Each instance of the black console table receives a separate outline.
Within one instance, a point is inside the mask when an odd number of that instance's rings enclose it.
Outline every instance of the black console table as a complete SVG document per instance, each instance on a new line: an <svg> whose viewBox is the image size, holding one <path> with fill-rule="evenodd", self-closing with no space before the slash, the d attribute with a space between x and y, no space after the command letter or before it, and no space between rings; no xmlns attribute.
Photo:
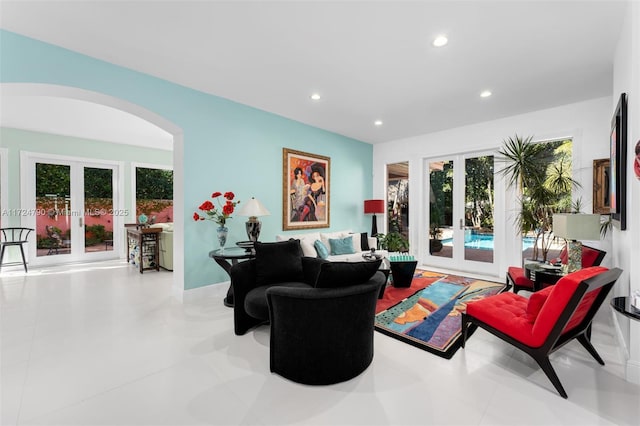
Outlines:
<svg viewBox="0 0 640 426"><path fill-rule="evenodd" d="M612 307L618 312L628 317L636 320L640 320L640 310L630 305L630 298L626 297L614 297L610 302Z"/></svg>

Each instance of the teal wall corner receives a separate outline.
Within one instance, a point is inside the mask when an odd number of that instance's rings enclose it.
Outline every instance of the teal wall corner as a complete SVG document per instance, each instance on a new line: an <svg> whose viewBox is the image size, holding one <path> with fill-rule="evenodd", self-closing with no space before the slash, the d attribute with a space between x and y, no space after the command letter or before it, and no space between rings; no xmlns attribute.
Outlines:
<svg viewBox="0 0 640 426"><path fill-rule="evenodd" d="M228 100L121 67L0 29L0 82L5 83L31 83L72 87L110 96L132 104L163 118L181 131L181 161L174 162L174 174L183 184L179 189L184 200L184 206L175 205L174 209L182 209L184 220L184 251L175 255L184 257L184 290L230 280L227 274L207 256L209 251L218 247L213 223L195 223L191 218L197 207L215 191L233 191L241 201L256 196L270 211L272 216L264 217L261 240L269 241L282 232L282 148L288 148L331 157L330 205L330 226L327 230L351 229L355 231L367 231L371 220L362 214L362 201L372 196L372 173L373 151L372 145L314 127ZM245 240L244 219L235 215L230 222L229 245Z"/></svg>

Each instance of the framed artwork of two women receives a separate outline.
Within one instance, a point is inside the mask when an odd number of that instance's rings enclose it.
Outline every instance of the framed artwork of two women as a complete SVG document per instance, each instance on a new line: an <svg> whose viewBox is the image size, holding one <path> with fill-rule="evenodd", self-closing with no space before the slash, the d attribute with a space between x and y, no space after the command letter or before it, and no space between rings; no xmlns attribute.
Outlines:
<svg viewBox="0 0 640 426"><path fill-rule="evenodd" d="M330 178L330 158L324 156L283 148L283 230L309 229L316 228L325 228L330 226L329 190Z"/></svg>

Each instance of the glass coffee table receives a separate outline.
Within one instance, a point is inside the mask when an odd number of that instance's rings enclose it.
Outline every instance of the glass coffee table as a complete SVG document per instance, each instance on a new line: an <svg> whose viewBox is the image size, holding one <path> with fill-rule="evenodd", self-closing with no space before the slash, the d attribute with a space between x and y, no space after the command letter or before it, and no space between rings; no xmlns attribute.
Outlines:
<svg viewBox="0 0 640 426"><path fill-rule="evenodd" d="M380 299L383 298L385 290L387 286L389 280L389 276L391 271L390 267L390 263L388 259L382 255L374 252L366 252L362 254L363 260L369 261L382 260L378 270L384 274L385 278L385 283L381 287L378 298Z"/></svg>

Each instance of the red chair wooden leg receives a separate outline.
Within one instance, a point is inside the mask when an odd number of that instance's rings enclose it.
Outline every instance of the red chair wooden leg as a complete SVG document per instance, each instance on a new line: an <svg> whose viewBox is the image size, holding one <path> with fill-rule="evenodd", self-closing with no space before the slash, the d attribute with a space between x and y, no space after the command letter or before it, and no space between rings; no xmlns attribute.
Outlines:
<svg viewBox="0 0 640 426"><path fill-rule="evenodd" d="M596 350L593 346L590 341L585 334L583 334L579 336L578 335L577 339L582 345L593 357L596 361L602 365L606 365L602 359L599 355Z"/></svg>
<svg viewBox="0 0 640 426"><path fill-rule="evenodd" d="M567 399L568 396L561 383L557 375L550 362L549 358L545 356L546 357L534 358L558 392L563 398Z"/></svg>
<svg viewBox="0 0 640 426"><path fill-rule="evenodd" d="M461 327L461 331L462 337L461 346L464 350L467 337L467 318L466 313L463 312L461 315L461 322L462 320Z"/></svg>

